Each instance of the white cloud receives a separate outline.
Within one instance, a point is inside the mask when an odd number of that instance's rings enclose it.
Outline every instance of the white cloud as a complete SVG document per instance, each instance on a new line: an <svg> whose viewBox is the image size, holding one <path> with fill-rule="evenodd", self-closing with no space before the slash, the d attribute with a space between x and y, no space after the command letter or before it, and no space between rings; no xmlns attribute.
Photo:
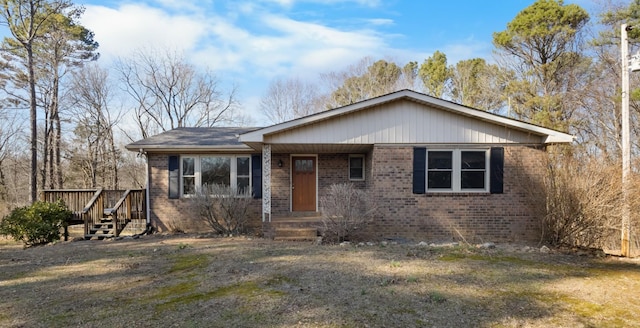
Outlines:
<svg viewBox="0 0 640 328"><path fill-rule="evenodd" d="M340 3L355 3L364 6L372 7L376 7L381 4L381 0L262 0L265 2L270 3L274 3L284 7L288 7L289 8L293 6L297 3L313 3L327 5L334 5Z"/></svg>
<svg viewBox="0 0 640 328"><path fill-rule="evenodd" d="M185 51L195 47L205 31L206 25L198 17L180 16L172 16L159 9L141 5L124 5L116 9L99 6L86 6L86 10L81 23L95 33L95 38L100 44L99 51L104 60L109 61L115 57L128 55L133 49L144 47L154 47L163 46Z"/></svg>
<svg viewBox="0 0 640 328"><path fill-rule="evenodd" d="M273 12L258 3L243 2L226 5L216 2L216 6L192 0L156 0L157 7L141 4L127 4L111 8L88 4L81 23L95 33L95 38L100 44L101 62L107 64L116 57L129 55L133 50L143 47L169 47L183 52L192 62L217 74L226 85L236 83L240 88L240 97L248 112L256 112L257 97L261 96L269 81L278 76L298 76L314 81L319 73L339 70L367 56L382 58L386 56L397 56L399 61L424 59L424 53L392 48L387 42L399 35L382 34L375 28L394 24L393 20L382 18L356 20L361 28L351 29L331 26L319 21L312 22L293 19L286 14ZM379 0L310 0L317 3L351 2L369 6L378 6ZM444 49L448 56L467 51L462 48ZM282 5L295 5L297 0L273 0Z"/></svg>
<svg viewBox="0 0 640 328"><path fill-rule="evenodd" d="M385 26L394 25L394 21L391 19L379 18L376 18L372 19L365 20L370 24L378 26Z"/></svg>

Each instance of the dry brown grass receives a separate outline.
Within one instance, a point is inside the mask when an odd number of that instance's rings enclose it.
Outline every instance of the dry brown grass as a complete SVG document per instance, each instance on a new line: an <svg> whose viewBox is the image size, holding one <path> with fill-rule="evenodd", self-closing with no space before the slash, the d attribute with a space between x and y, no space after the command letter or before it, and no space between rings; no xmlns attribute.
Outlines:
<svg viewBox="0 0 640 328"><path fill-rule="evenodd" d="M640 327L640 261L523 251L521 246L501 245L494 249L479 249L467 247L419 247L415 245L361 246L319 246L306 243L287 243L239 238L212 239L186 235L164 236L155 235L135 240L66 242L50 246L24 249L20 245L0 239L0 327L365 327Z"/></svg>

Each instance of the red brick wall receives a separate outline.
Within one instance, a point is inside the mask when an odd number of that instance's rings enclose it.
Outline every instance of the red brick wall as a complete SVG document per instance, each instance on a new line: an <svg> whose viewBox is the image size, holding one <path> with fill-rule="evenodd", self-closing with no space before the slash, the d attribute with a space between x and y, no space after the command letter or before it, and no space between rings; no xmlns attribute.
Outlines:
<svg viewBox="0 0 640 328"><path fill-rule="evenodd" d="M186 232L209 232L214 231L194 213L192 202L189 198L171 199L168 198L168 155L164 154L152 154L148 154L148 160L150 173L150 218L153 225L160 232L179 230ZM252 230L259 230L261 226L261 199L255 199L252 203L249 225ZM260 231L253 231L257 233Z"/></svg>
<svg viewBox="0 0 640 328"><path fill-rule="evenodd" d="M540 236L539 220L533 208L535 200L530 195L530 188L540 188L530 182L539 179L544 168L545 151L522 146L505 146L504 194L474 193L457 193L451 194L439 193L413 194L412 188L413 168L413 147L375 146L373 152L373 180L372 191L383 216L371 224L369 232L379 238L402 238L428 241L439 240L465 240L469 242L498 241L538 240Z"/></svg>
<svg viewBox="0 0 640 328"><path fill-rule="evenodd" d="M380 209L381 217L370 224L369 233L376 238L403 238L417 241L464 240L469 242L498 241L538 240L540 234L539 221L532 208L536 201L530 197L529 189L534 190L539 187L530 183L540 177L545 166L545 154L543 150L520 146L505 146L504 194L474 193L445 194L441 193L413 194L413 146L384 146L375 146L365 157L365 181L351 181L359 188L371 190ZM201 232L209 227L193 214L189 199L168 199L168 156L161 154L149 154L150 175L151 221L161 231L177 228L189 232ZM271 171L272 217L290 216L290 154L273 154ZM330 184L350 182L348 178L348 154L318 154L318 197L325 195ZM261 227L261 200L255 200L252 205L253 211L251 226ZM284 166L277 167L281 159Z"/></svg>

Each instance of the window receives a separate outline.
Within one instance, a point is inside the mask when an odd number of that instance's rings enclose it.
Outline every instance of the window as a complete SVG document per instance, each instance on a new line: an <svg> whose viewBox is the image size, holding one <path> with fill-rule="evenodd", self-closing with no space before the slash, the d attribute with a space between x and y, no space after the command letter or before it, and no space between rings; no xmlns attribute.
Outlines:
<svg viewBox="0 0 640 328"><path fill-rule="evenodd" d="M182 156L181 164L182 182L181 191L184 196L194 195L198 191L204 186L217 184L231 187L237 189L239 193L244 192L251 187L251 160L250 156Z"/></svg>
<svg viewBox="0 0 640 328"><path fill-rule="evenodd" d="M427 189L430 191L450 191L454 192L469 191L488 191L488 160L489 162L488 150L436 150L427 152Z"/></svg>
<svg viewBox="0 0 640 328"><path fill-rule="evenodd" d="M349 155L349 179L356 181L364 181L365 177L364 155Z"/></svg>

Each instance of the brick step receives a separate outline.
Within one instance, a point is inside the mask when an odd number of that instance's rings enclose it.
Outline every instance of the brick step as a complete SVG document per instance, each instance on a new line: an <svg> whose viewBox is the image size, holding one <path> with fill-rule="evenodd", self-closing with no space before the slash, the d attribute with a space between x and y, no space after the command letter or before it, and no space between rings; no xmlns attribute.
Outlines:
<svg viewBox="0 0 640 328"><path fill-rule="evenodd" d="M289 229L302 228L318 228L323 225L321 219L302 219L296 218L298 219L292 219L284 220L280 219L277 221L272 221L271 224L276 230L280 228L285 229L291 228Z"/></svg>
<svg viewBox="0 0 640 328"><path fill-rule="evenodd" d="M279 227L275 229L275 233L274 240L278 240L282 241L289 240L307 240L311 241L316 240L318 232L317 228L279 228Z"/></svg>

